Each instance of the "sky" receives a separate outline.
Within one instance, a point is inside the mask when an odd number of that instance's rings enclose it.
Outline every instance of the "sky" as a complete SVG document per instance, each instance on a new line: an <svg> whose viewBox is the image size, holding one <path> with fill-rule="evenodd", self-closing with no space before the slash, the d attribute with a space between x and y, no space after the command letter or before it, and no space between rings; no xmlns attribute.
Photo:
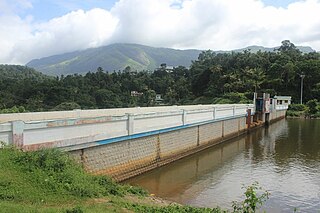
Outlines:
<svg viewBox="0 0 320 213"><path fill-rule="evenodd" d="M135 43L157 47L164 47L181 49L224 50L230 50L253 45L261 45L267 47L279 46L283 40L289 40L296 45L311 46L314 50L320 51L320 21L319 17L320 11L320 0L0 0L0 64L24 64L33 59L117 43Z"/></svg>

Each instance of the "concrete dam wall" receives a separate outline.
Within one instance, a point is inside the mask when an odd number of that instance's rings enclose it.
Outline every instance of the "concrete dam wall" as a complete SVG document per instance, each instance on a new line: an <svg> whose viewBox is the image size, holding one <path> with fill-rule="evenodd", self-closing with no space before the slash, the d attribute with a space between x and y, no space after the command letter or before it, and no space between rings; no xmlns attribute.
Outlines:
<svg viewBox="0 0 320 213"><path fill-rule="evenodd" d="M78 110L65 112L31 113L0 115L0 140L7 144L12 144L25 150L35 150L43 148L58 148L68 152L90 172L96 174L107 174L120 181L176 160L246 132L248 111L253 115L255 110L254 105L235 104L237 105L214 105L180 106L137 108L101 110ZM286 110L278 110L270 114L270 121L284 117Z"/></svg>

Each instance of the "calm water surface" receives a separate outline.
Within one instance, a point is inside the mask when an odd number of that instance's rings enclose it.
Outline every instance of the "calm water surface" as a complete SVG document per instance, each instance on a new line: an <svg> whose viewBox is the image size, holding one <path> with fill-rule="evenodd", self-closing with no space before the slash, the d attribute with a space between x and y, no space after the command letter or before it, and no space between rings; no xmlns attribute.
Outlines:
<svg viewBox="0 0 320 213"><path fill-rule="evenodd" d="M265 189L269 191L271 195L264 208L269 212L292 212L296 206L302 212L320 212L320 120L289 119L280 121L267 128L261 128L247 135L209 149L127 181L132 184L141 186L160 197L180 203L194 206L207 207L217 207L230 208L232 201L244 199L242 185L249 185L256 181Z"/></svg>

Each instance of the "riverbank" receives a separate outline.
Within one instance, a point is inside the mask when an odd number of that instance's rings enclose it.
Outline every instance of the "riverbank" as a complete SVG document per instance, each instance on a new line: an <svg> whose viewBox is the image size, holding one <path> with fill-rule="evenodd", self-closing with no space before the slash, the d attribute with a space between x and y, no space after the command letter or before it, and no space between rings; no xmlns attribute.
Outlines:
<svg viewBox="0 0 320 213"><path fill-rule="evenodd" d="M23 152L13 148L5 147L0 150L0 212L66 212L71 213L94 212L220 212L220 209L200 208L179 205L148 194L143 188L126 185L120 185L109 178L105 176L93 176L88 174L65 153L55 150L43 150L32 152Z"/></svg>

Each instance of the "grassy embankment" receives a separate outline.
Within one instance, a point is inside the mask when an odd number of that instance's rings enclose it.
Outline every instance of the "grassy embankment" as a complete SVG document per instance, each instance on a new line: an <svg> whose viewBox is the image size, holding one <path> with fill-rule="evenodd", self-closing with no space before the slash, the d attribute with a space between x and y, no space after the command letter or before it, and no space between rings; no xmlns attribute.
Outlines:
<svg viewBox="0 0 320 213"><path fill-rule="evenodd" d="M95 212L160 212L169 213L182 212L189 213L217 212L215 213L228 212L219 208L199 208L179 205L165 201L150 195L143 188L119 184L105 176L94 176L87 173L65 153L54 149L31 152L23 152L12 147L2 146L0 145L0 212L59 212L72 213ZM254 183L252 186L246 187L245 195L246 199L242 202L232 204L233 212L254 212L268 197L268 193L264 192L258 196L257 191L261 189Z"/></svg>
<svg viewBox="0 0 320 213"><path fill-rule="evenodd" d="M33 152L24 152L11 148L0 148L0 212L68 212L72 213L91 212L219 212L219 209L212 209L196 208L171 204L149 195L146 191L138 187L134 187L127 185L121 185L116 183L106 176L93 176L88 174L65 153L55 150L44 150Z"/></svg>

